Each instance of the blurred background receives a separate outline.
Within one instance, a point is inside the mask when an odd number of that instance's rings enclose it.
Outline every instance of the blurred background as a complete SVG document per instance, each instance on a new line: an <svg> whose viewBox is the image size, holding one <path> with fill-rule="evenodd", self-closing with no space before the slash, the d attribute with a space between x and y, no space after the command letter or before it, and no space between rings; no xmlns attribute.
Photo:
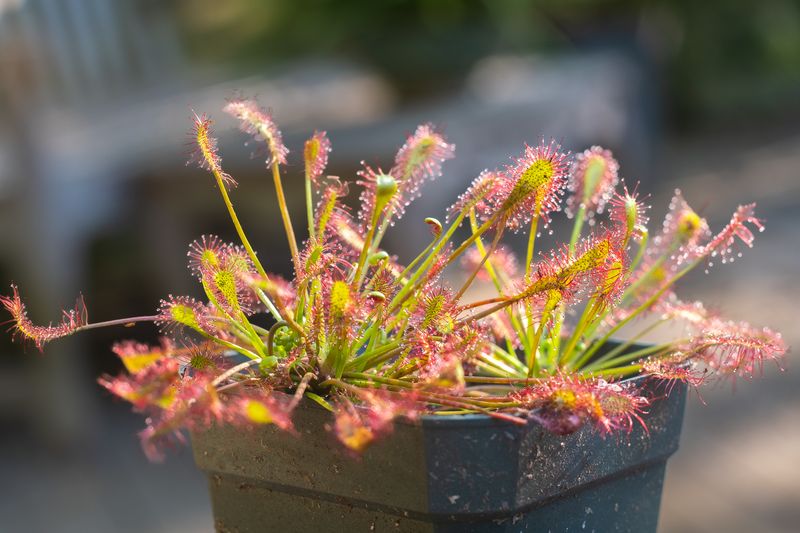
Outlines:
<svg viewBox="0 0 800 533"><path fill-rule="evenodd" d="M255 95L273 111L294 154L314 128L328 130L334 146L329 172L351 179L361 159L387 168L397 148L420 121L439 123L457 146L457 157L402 220L387 246L405 259L415 250L423 216L438 216L482 169L499 165L544 134L575 151L599 143L615 151L629 184L640 180L653 205L651 228L657 228L675 187L718 229L738 204L757 200L768 229L741 260L689 279L682 289L728 315L782 330L789 344L798 345L797 321L800 201L800 0L725 1L545 0L348 0L0 0L0 282L20 284L34 320L51 321L82 291L94 321L150 313L163 295L198 293L185 269L186 245L204 232L235 238L212 182L204 172L185 165L191 109L214 116L227 169L241 182L233 197L252 240L274 271L291 272L270 180L220 109L236 93ZM119 337L155 340L153 326L94 332L49 345L45 356L0 337L0 532L204 532L213 529L204 477L194 468L189 448L175 450L164 464L147 463L135 434L144 422L95 384L98 374L121 370L109 347ZM800 376L789 359L789 373L768 366L763 380L704 390L689 402L681 449L668 465L660 532L790 532L800 528ZM299 157L293 157L286 180L293 213L303 216Z"/></svg>

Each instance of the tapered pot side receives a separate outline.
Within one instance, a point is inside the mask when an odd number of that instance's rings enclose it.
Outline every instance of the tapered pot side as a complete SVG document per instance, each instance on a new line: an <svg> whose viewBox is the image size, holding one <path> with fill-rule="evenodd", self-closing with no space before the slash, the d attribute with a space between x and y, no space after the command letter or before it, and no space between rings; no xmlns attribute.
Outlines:
<svg viewBox="0 0 800 533"><path fill-rule="evenodd" d="M196 464L208 474L217 531L309 531L511 532L526 531L617 531L646 532L656 530L666 460L678 447L686 394L685 384L675 384L669 395L653 381L645 384L655 398L643 417L647 429L637 425L632 432L603 437L591 426L564 437L549 432L533 421L522 427L482 415L425 416L415 423L397 421L394 432L356 457L344 450L324 427L332 421L331 414L311 402L300 405L293 418L296 436L269 425L250 431L220 426L192 436Z"/></svg>

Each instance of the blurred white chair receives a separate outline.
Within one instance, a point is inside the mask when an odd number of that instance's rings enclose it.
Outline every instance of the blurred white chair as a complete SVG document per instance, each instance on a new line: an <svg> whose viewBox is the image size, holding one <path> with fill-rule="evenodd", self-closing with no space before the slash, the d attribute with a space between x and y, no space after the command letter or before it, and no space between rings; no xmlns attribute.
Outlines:
<svg viewBox="0 0 800 533"><path fill-rule="evenodd" d="M85 116L99 115L103 110L140 97L148 88L167 86L182 62L176 36L168 21L168 3L94 0L5 0L0 3L0 127L6 164L0 174L3 196L2 226L7 229L1 235L5 259L23 280L33 307L57 313L56 306L70 300L79 281L86 223L95 223L102 218L102 196L91 186L70 183L97 155L97 151L79 165L66 165L49 155L43 137L57 135L68 138L73 137L69 122L51 119L64 109ZM7 381L21 383L26 401L17 405L33 407L40 428L52 442L73 442L91 420L84 385L79 378L86 359L68 351L76 344L53 345L46 358L33 360L34 379L11 379ZM73 200L76 194L90 201L82 204Z"/></svg>

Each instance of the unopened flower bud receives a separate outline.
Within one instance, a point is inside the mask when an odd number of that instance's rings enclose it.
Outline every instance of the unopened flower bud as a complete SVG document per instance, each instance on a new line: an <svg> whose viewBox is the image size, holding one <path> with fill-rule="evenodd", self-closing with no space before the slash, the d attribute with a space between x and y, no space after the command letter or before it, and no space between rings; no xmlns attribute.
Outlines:
<svg viewBox="0 0 800 533"><path fill-rule="evenodd" d="M380 251L374 254L369 257L368 262L371 265L375 265L382 261L383 261L389 258L389 254L385 251Z"/></svg>
<svg viewBox="0 0 800 533"><path fill-rule="evenodd" d="M441 233L443 228L441 222L437 219L432 217L428 217L423 221L428 224L434 236L439 236Z"/></svg>
<svg viewBox="0 0 800 533"><path fill-rule="evenodd" d="M398 188L397 181L390 174L378 174L376 177L376 191L377 205L381 209L390 202L396 193Z"/></svg>
<svg viewBox="0 0 800 533"><path fill-rule="evenodd" d="M382 302L386 300L386 297L384 293L379 291L372 291L367 294L367 296L375 300L381 301Z"/></svg>

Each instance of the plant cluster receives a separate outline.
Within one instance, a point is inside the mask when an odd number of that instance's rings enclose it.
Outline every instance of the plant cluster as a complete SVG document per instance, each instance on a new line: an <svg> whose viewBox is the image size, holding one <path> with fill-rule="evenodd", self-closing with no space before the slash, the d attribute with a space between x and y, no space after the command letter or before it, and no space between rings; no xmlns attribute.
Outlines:
<svg viewBox="0 0 800 533"><path fill-rule="evenodd" d="M630 431L652 400L632 376L698 385L714 376L753 376L766 360L779 360L787 350L778 332L726 320L706 310L701 303L678 300L674 284L695 267L734 260L741 245L752 246L755 231L764 229L751 204L738 207L727 226L715 234L677 191L662 227L651 239L644 202L619 181L618 164L609 151L595 146L571 158L554 140L530 146L503 168L482 172L450 208L445 224L434 218L426 219L431 242L406 266L380 247L385 235L419 193L422 184L441 175L443 163L454 156L454 146L430 124L420 125L401 147L387 172L364 165L354 183L361 191L355 216L344 201L352 184L324 174L331 145L325 132L316 132L303 147L307 239L298 243L284 196L281 173L289 155L272 117L253 100L235 99L224 110L240 121L242 130L264 145L294 268L292 281L269 273L248 240L229 196L237 182L224 170L208 117L193 116L193 160L213 177L239 237L238 245L205 235L189 246L189 267L205 294L204 302L184 295L163 299L156 315L89 324L82 301L55 326L32 325L17 289L1 302L12 315L15 332L41 349L48 341L91 328L152 321L164 332L159 347L127 340L112 347L128 371L122 376L101 378L100 384L148 416L142 439L149 456L158 457L163 442L178 437L183 429L200 430L222 422L250 426L271 423L292 431L292 412L304 397L335 413L331 430L346 447L360 452L378 436L389 431L395 418L434 414L482 413L521 425L533 420L562 435L589 422L604 432ZM556 249L535 253L537 235L563 207L575 223L569 240ZM652 330L678 321L686 333L666 343L642 347L634 342ZM524 262L500 243L507 232L528 232ZM476 301L468 290L477 279L494 288L494 296ZM450 288L441 275L449 266L465 269L461 286ZM607 342L625 325L639 328L629 339L610 348ZM457 230L468 226L469 235L462 241Z"/></svg>

